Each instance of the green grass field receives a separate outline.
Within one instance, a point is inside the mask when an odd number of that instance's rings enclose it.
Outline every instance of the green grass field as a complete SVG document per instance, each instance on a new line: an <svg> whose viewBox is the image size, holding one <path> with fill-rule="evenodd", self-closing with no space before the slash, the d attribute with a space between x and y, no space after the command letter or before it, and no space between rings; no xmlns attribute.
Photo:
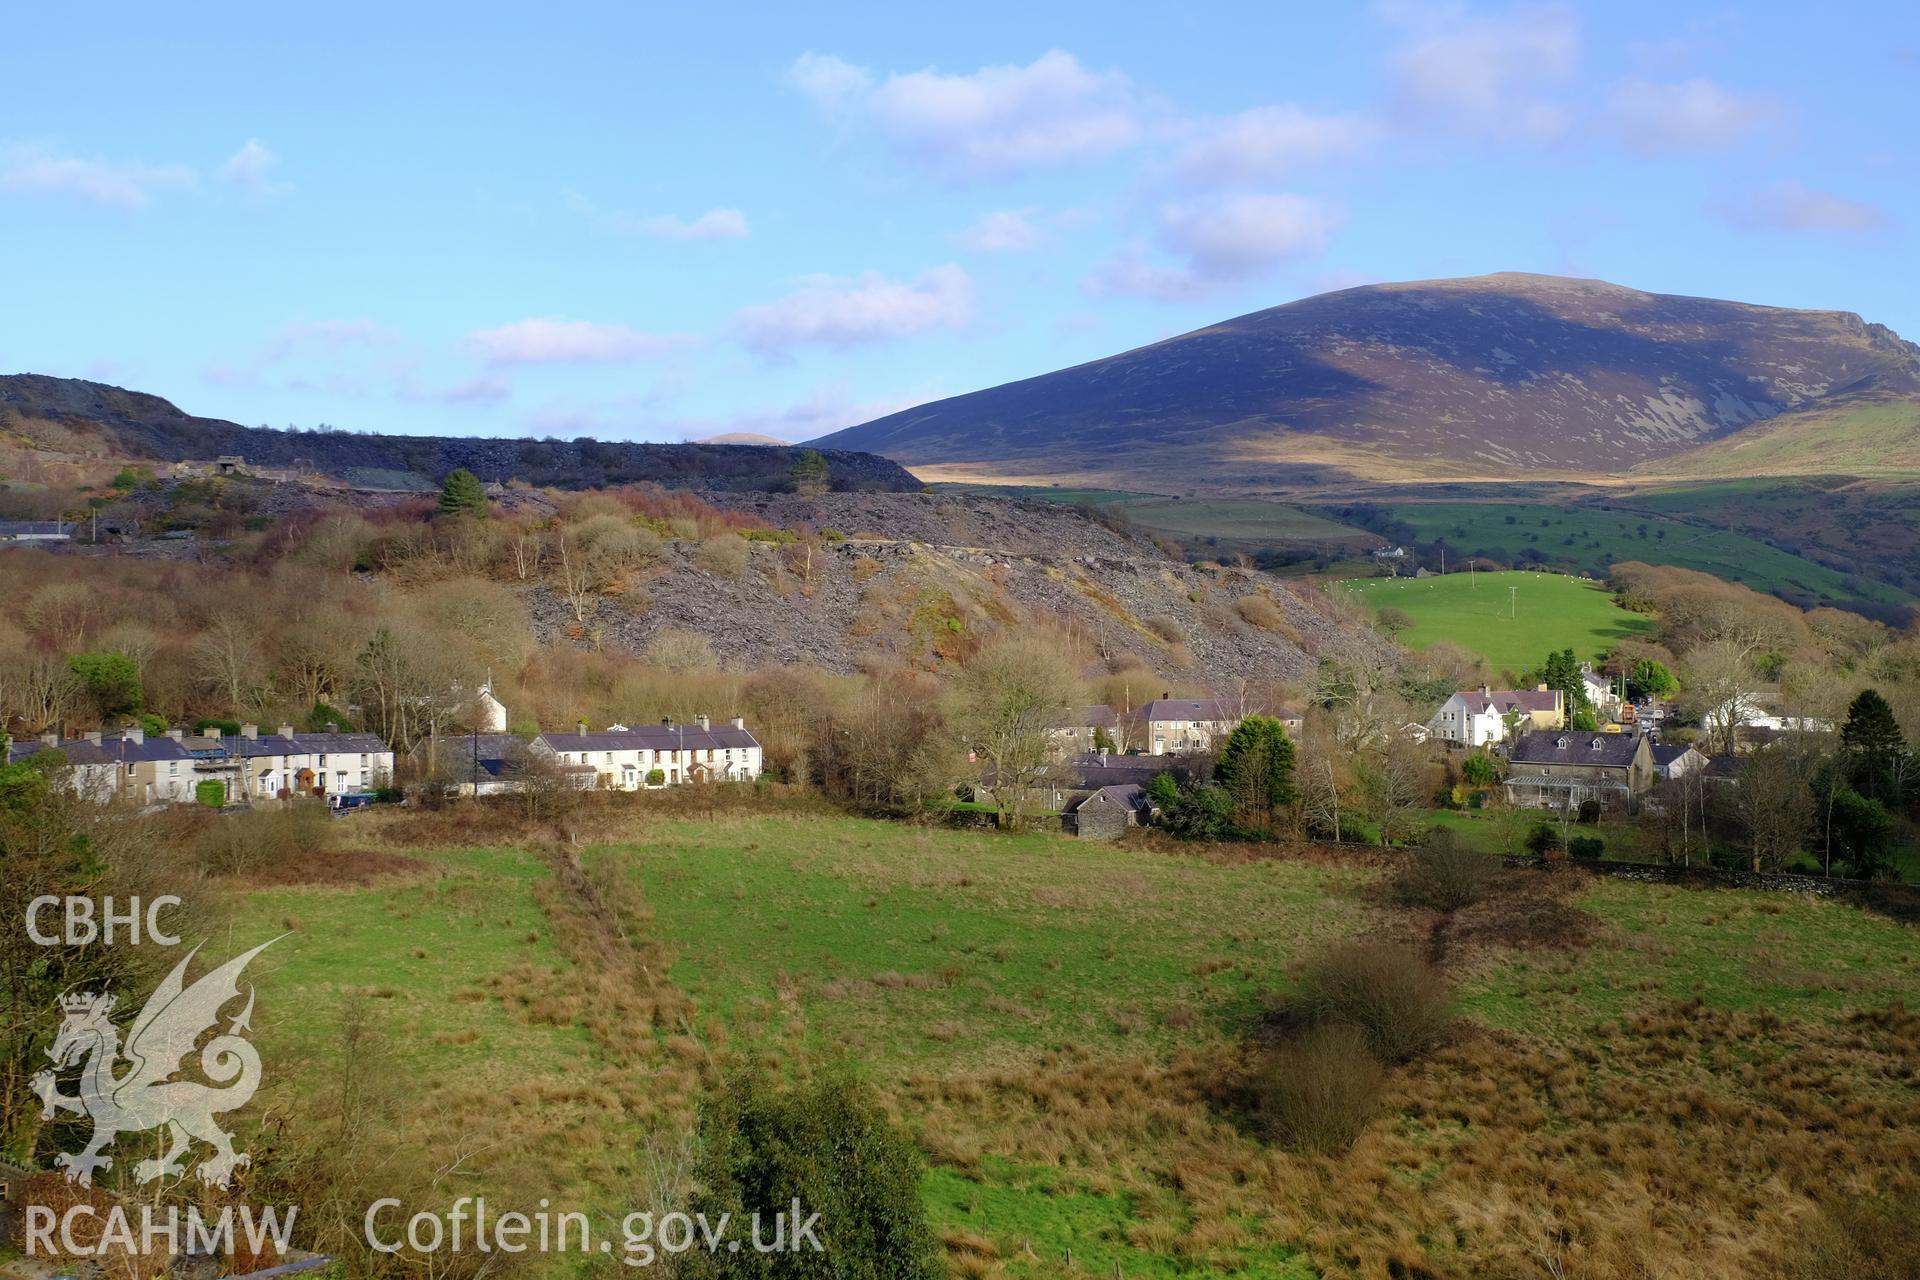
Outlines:
<svg viewBox="0 0 1920 1280"><path fill-rule="evenodd" d="M1546 1195L1538 1169L1569 1177L1582 1144L1638 1142L1668 1120L1633 1062L1609 1063L1670 1025L1741 1042L1741 1073L1722 1061L1726 1047L1695 1048L1660 1071L1697 1109L1750 1107L1748 1076L1800 1042L1864 1043L1848 1011L1920 998L1911 929L1839 904L1804 898L1534 876L1589 939L1569 948L1557 915L1542 945L1484 941L1463 925L1449 962L1470 1032L1461 1051L1402 1072L1386 1114L1351 1156L1318 1161L1271 1150L1207 1081L1231 1066L1270 993L1286 991L1300 962L1340 938L1396 936L1410 921L1382 892L1372 856L1234 862L1043 835L1006 837L836 817L783 815L641 822L631 840L585 849L588 872L641 890L646 905L627 918L633 944L659 948L695 1013L636 1033L673 1050L626 1075L592 1000L554 1018L511 1011L500 1000L530 967L567 974L545 860L510 849L430 851L424 872L394 882L255 891L235 946L290 929L260 973L260 1035L277 1106L334 1086L341 1050L324 1030L346 999L369 998L407 1070L435 1087L420 1105L477 1150L459 1189L485 1191L505 1160L611 1207L638 1194L630 1162L641 1100L692 1079L672 1063L717 1053L769 1055L790 1070L847 1057L873 1082L929 1157L924 1200L964 1276L1305 1277L1352 1274L1325 1261L1389 1238L1432 1205L1498 1196L1516 1212ZM1534 1089L1598 1092L1606 1102L1563 1141L1510 1161L1491 1156L1531 1140ZM1434 1221L1430 1247L1484 1260L1491 1245ZM1686 1187L1717 1188L1731 1174L1717 1165L1689 1173ZM1677 1223L1701 1211L1690 1190L1672 1192ZM1741 1034L1725 1018L1770 1018ZM1664 1012L1697 999L1697 1015Z"/></svg>
<svg viewBox="0 0 1920 1280"><path fill-rule="evenodd" d="M1909 598L1895 588L1831 569L1734 531L1702 528L1668 516L1588 505L1555 505L1524 503L1404 503L1387 508L1395 519L1416 527L1421 543L1444 540L1454 551L1453 560L1480 553L1507 562L1530 552L1601 577L1610 562L1635 560L1702 571L1761 590L1825 600L1863 598L1898 603ZM1693 514L1684 501L1667 504L1676 516Z"/></svg>
<svg viewBox="0 0 1920 1280"><path fill-rule="evenodd" d="M1646 631L1650 620L1619 608L1600 584L1555 574L1514 571L1495 573L1454 573L1426 578L1362 579L1339 584L1361 598L1373 611L1394 606L1413 618L1416 625L1400 634L1400 641L1417 650L1444 639L1481 654L1495 671L1519 672L1542 664L1550 652L1571 647L1579 659L1594 659L1615 643Z"/></svg>

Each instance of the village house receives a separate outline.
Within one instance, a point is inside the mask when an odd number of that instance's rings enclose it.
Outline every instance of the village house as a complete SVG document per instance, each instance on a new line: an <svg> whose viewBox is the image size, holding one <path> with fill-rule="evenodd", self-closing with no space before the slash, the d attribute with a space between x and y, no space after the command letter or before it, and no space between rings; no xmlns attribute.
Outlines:
<svg viewBox="0 0 1920 1280"><path fill-rule="evenodd" d="M1127 828L1146 824L1150 810L1146 792L1141 785L1130 783L1105 786L1076 801L1069 810L1073 832L1083 838L1110 839L1123 835Z"/></svg>
<svg viewBox="0 0 1920 1280"><path fill-rule="evenodd" d="M1121 785L1137 785L1144 788L1158 773L1172 771L1178 776L1185 776L1185 768L1162 757L1114 754L1105 752L1084 752L1068 756L1051 769L1045 783L1033 788L1035 804L1050 812L1068 812L1085 796L1106 787ZM975 799L984 803L995 803L996 776L992 769L988 769L974 790Z"/></svg>
<svg viewBox="0 0 1920 1280"><path fill-rule="evenodd" d="M1522 806L1572 810L1591 799L1611 808L1629 806L1652 785L1655 774L1650 742L1643 736L1562 730L1522 732L1510 745L1507 754L1509 770L1504 788L1509 803Z"/></svg>
<svg viewBox="0 0 1920 1280"><path fill-rule="evenodd" d="M511 734L499 733L474 733L465 735L450 735L416 749L416 758L427 755L424 761L430 774L436 773L445 778L459 795L493 795L519 790L534 750L531 743Z"/></svg>
<svg viewBox="0 0 1920 1280"><path fill-rule="evenodd" d="M1135 746L1152 756L1207 751L1232 731L1243 717L1235 706L1222 699L1175 699L1163 694L1162 698L1149 702L1135 715L1139 733Z"/></svg>
<svg viewBox="0 0 1920 1280"><path fill-rule="evenodd" d="M1589 663L1581 666L1581 678L1584 690L1597 715L1604 719L1613 719L1617 717L1622 705L1621 700L1614 690L1612 680L1594 671Z"/></svg>
<svg viewBox="0 0 1920 1280"><path fill-rule="evenodd" d="M763 773L763 749L739 717L716 729L707 716L700 716L694 724L663 723L638 729L616 724L603 731L589 732L584 725L575 733L543 733L533 740L535 748L552 754L561 766L587 766L595 772L594 786L601 789L631 790L690 782L751 781Z"/></svg>
<svg viewBox="0 0 1920 1280"><path fill-rule="evenodd" d="M1566 722L1563 692L1542 685L1533 690L1492 690L1485 684L1478 689L1454 692L1426 725L1430 738L1469 749L1503 742L1516 733L1564 728Z"/></svg>
<svg viewBox="0 0 1920 1280"><path fill-rule="evenodd" d="M364 793L386 784L393 772L393 752L377 735L353 733L295 734L289 724L265 737L250 723L236 736L196 736L174 728L159 736L148 736L140 727L129 727L110 737L95 731L73 740L52 735L12 745L9 758L19 759L50 747L61 749L73 769L72 784L82 794L102 802L123 797L139 805L194 802L201 781L221 781L227 803L277 798L289 794L334 795Z"/></svg>
<svg viewBox="0 0 1920 1280"><path fill-rule="evenodd" d="M282 724L274 734L262 735L257 725L247 723L238 734L179 738L193 757L198 776L225 782L228 803L280 798L291 795L339 796L368 793L390 784L395 769L392 748L375 734L338 732L296 733L290 724Z"/></svg>
<svg viewBox="0 0 1920 1280"><path fill-rule="evenodd" d="M1125 750L1125 733L1121 718L1110 705L1099 704L1075 708L1049 731L1049 736L1060 750L1076 753L1092 752L1100 748L1099 736L1104 733L1112 750Z"/></svg>
<svg viewBox="0 0 1920 1280"><path fill-rule="evenodd" d="M142 803L192 800L194 782L189 754L172 738L148 739L139 729L131 729L124 735L105 737L97 730L76 738L64 738L54 732L9 744L8 761L15 762L49 749L60 750L71 768L69 783L83 797L103 804L125 794Z"/></svg>
<svg viewBox="0 0 1920 1280"><path fill-rule="evenodd" d="M1704 771L1710 763L1709 758L1690 743L1654 743L1651 747L1651 754L1656 777L1663 781L1673 781Z"/></svg>

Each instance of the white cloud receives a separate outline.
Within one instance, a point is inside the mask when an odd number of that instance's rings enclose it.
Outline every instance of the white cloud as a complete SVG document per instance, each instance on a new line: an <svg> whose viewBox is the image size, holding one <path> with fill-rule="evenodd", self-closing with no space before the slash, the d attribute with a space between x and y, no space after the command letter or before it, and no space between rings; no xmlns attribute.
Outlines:
<svg viewBox="0 0 1920 1280"><path fill-rule="evenodd" d="M830 115L838 115L849 109L872 88L873 74L869 69L851 64L833 55L820 55L809 52L798 56L785 75L788 83L812 100L822 111Z"/></svg>
<svg viewBox="0 0 1920 1280"><path fill-rule="evenodd" d="M1189 186L1210 187L1256 184L1289 178L1303 165L1356 154L1371 141L1377 129L1371 122L1357 115L1317 115L1291 104L1256 108L1203 127L1199 134L1179 149L1174 161L1174 174Z"/></svg>
<svg viewBox="0 0 1920 1280"><path fill-rule="evenodd" d="M1402 115L1420 123L1437 124L1496 137L1545 140L1561 135L1569 124L1569 112L1550 92L1573 78L1580 58L1581 37L1571 12L1559 5L1515 9L1499 16L1476 16L1459 7L1419 8L1391 4L1380 9L1385 19L1404 30L1407 38L1388 61L1395 106Z"/></svg>
<svg viewBox="0 0 1920 1280"><path fill-rule="evenodd" d="M1261 194L1171 204L1162 209L1156 239L1161 250L1182 260L1180 266L1155 262L1142 244L1136 243L1100 265L1085 285L1095 295L1117 294L1171 301L1202 297L1233 284L1263 276L1284 261L1319 254L1342 219L1337 211L1311 198L1288 194Z"/></svg>
<svg viewBox="0 0 1920 1280"><path fill-rule="evenodd" d="M213 384L231 386L256 386L266 375L290 363L315 359L331 364L362 362L368 359L387 360L405 344L401 336L368 318L296 320L286 324L248 353L235 359L216 360L203 368L203 377ZM287 386L312 386L311 378L288 378Z"/></svg>
<svg viewBox="0 0 1920 1280"><path fill-rule="evenodd" d="M1779 115L1778 102L1766 95L1733 92L1708 79L1697 78L1677 83L1654 83L1637 79L1620 82L1611 94L1608 121L1630 146L1645 153L1688 150L1709 150L1725 147L1773 122Z"/></svg>
<svg viewBox="0 0 1920 1280"><path fill-rule="evenodd" d="M182 165L117 164L61 154L38 144L16 143L0 145L0 194L16 194L61 196L117 207L133 209L148 207L158 192L192 187L197 180L193 169Z"/></svg>
<svg viewBox="0 0 1920 1280"><path fill-rule="evenodd" d="M1002 253L1025 252L1038 248L1041 242L1040 230L1034 225L1029 210L1001 210L986 213L954 237L963 246L978 253Z"/></svg>
<svg viewBox="0 0 1920 1280"><path fill-rule="evenodd" d="M873 72L829 56L805 54L790 67L787 79L831 119L871 129L912 160L954 179L984 178L1101 157L1134 145L1143 133L1140 99L1129 79L1116 71L1096 72L1086 68L1070 53L1053 49L1026 65L991 65L969 74L948 74L929 69L877 78Z"/></svg>
<svg viewBox="0 0 1920 1280"><path fill-rule="evenodd" d="M690 220L671 215L640 215L617 209L603 209L588 198L577 193L569 193L567 200L569 207L602 227L619 233L678 241L695 241L744 238L750 234L750 226L744 214L735 208L716 207Z"/></svg>
<svg viewBox="0 0 1920 1280"><path fill-rule="evenodd" d="M222 180L240 188L257 197L267 197L283 194L291 188L288 184L274 180L272 172L279 164L279 156L256 139L250 138L220 166L219 175Z"/></svg>
<svg viewBox="0 0 1920 1280"><path fill-rule="evenodd" d="M624 325L547 317L533 318L471 333L466 343L489 364L504 365L540 363L608 363L656 359L686 347L684 338L648 334Z"/></svg>
<svg viewBox="0 0 1920 1280"><path fill-rule="evenodd" d="M1166 248L1187 258L1201 275L1226 280L1265 270L1282 259L1322 252L1328 236L1341 220L1335 212L1316 200L1296 195L1241 195L1226 200L1174 205L1164 211L1159 239Z"/></svg>
<svg viewBox="0 0 1920 1280"><path fill-rule="evenodd" d="M820 345L841 348L899 338L935 328L957 328L968 322L972 314L972 284L962 268L950 264L927 271L912 281L893 280L873 271L854 278L812 277L803 281L800 288L777 301L745 307L735 313L730 324L744 345L765 357L779 357L798 345Z"/></svg>
<svg viewBox="0 0 1920 1280"><path fill-rule="evenodd" d="M488 404L497 403L511 397L511 385L499 377L482 376L467 380L444 389L438 393L438 399L447 404Z"/></svg>
<svg viewBox="0 0 1920 1280"><path fill-rule="evenodd" d="M1877 205L1810 188L1799 181L1786 180L1757 192L1744 201L1720 201L1715 208L1729 221L1752 230L1844 232L1870 232L1887 226L1891 222L1886 212Z"/></svg>

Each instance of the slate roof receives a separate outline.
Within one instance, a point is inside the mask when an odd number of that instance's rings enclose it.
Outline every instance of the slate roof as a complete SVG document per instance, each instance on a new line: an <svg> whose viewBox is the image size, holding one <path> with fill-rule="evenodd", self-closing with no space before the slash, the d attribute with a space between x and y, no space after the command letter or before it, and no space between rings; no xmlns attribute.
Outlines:
<svg viewBox="0 0 1920 1280"><path fill-rule="evenodd" d="M1239 718L1227 701L1219 699L1157 699L1146 704L1141 713L1143 719L1149 723L1185 721L1232 721Z"/></svg>
<svg viewBox="0 0 1920 1280"><path fill-rule="evenodd" d="M183 760L191 759L190 753L179 743L165 737L150 737L138 743L117 736L104 738L98 745L83 738L61 740L57 745L72 764L128 764L152 761ZM10 760L23 759L48 748L48 744L37 738L15 741L9 753Z"/></svg>
<svg viewBox="0 0 1920 1280"><path fill-rule="evenodd" d="M1474 714L1503 713L1515 709L1531 712L1552 712L1559 705L1556 690L1489 690L1474 689L1457 691L1456 696L1460 698L1469 712Z"/></svg>
<svg viewBox="0 0 1920 1280"><path fill-rule="evenodd" d="M1650 745L1653 762L1659 768L1665 768L1690 751L1696 750L1692 744L1654 743Z"/></svg>
<svg viewBox="0 0 1920 1280"><path fill-rule="evenodd" d="M1144 788L1136 784L1122 784L1102 787L1081 798L1068 806L1067 812L1075 812L1098 797L1138 810L1146 807L1146 794Z"/></svg>
<svg viewBox="0 0 1920 1280"><path fill-rule="evenodd" d="M1114 783L1145 783L1158 774L1170 770L1169 757L1117 755L1094 753L1077 754L1068 758L1067 764L1073 775L1075 788L1095 789Z"/></svg>
<svg viewBox="0 0 1920 1280"><path fill-rule="evenodd" d="M320 732L316 733L296 733L293 738L301 753L383 753L390 750L388 744L376 734L353 732Z"/></svg>
<svg viewBox="0 0 1920 1280"><path fill-rule="evenodd" d="M702 730L698 725L675 726L655 725L616 731L594 731L586 733L543 733L539 739L557 752L613 752L642 750L667 751L758 747L758 742L749 731L724 725Z"/></svg>
<svg viewBox="0 0 1920 1280"><path fill-rule="evenodd" d="M1547 730L1522 733L1508 748L1509 763L1517 765L1568 765L1603 768L1627 768L1634 761L1641 739L1635 735L1594 733L1590 731Z"/></svg>

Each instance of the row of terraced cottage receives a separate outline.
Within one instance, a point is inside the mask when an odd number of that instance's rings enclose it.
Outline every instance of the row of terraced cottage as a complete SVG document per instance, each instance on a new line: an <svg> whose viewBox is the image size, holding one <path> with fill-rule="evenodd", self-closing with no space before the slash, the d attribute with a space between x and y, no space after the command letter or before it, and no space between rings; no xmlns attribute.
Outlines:
<svg viewBox="0 0 1920 1280"><path fill-rule="evenodd" d="M123 799L142 805L206 801L202 783L219 782L219 802L236 805L312 794L337 807L351 807L393 784L396 753L378 734L354 732L299 732L286 723L270 734L246 723L237 734L192 733L176 728L154 736L132 726L112 735L93 731L75 738L53 733L6 743L6 759L15 762L53 748L62 752L71 768L71 783L80 794L102 802ZM717 726L705 715L690 724L665 723L635 728L616 724L602 731L542 732L528 740L505 732L505 708L484 688L476 700L472 732L431 737L414 749L413 760L460 794L485 795L517 791L545 769L576 789L639 790L690 783L754 780L764 770L761 746L739 717Z"/></svg>

